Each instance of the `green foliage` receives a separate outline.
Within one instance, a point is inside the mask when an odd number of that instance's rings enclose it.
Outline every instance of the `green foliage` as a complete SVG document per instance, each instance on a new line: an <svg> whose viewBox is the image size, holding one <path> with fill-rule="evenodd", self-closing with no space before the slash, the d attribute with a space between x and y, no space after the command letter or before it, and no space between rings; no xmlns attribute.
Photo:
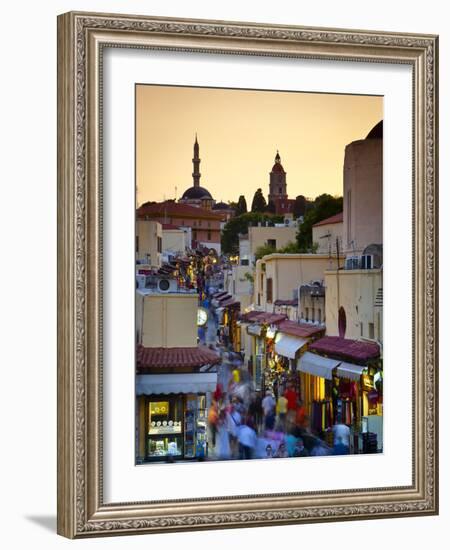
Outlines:
<svg viewBox="0 0 450 550"><path fill-rule="evenodd" d="M254 274L250 272L246 272L244 275L244 279L248 281L252 284L254 283Z"/></svg>
<svg viewBox="0 0 450 550"><path fill-rule="evenodd" d="M238 216L242 215L247 213L247 205L246 200L244 195L240 195L235 209L235 215Z"/></svg>
<svg viewBox="0 0 450 550"><path fill-rule="evenodd" d="M322 194L317 197L312 204L306 211L303 222L300 226L297 235L298 252L311 252L317 249L317 244L314 246L312 242L312 226L316 223L341 212L343 208L343 197L334 197L328 194Z"/></svg>
<svg viewBox="0 0 450 550"><path fill-rule="evenodd" d="M251 211L254 213L258 212L263 213L267 211L267 204L261 188L258 188L254 195L252 203Z"/></svg>
<svg viewBox="0 0 450 550"><path fill-rule="evenodd" d="M288 243L283 247L277 250L277 252L287 254L292 254L299 253L300 251L297 242L292 242L292 241Z"/></svg>
<svg viewBox="0 0 450 550"><path fill-rule="evenodd" d="M267 255L277 252L276 248L270 245L266 244L261 246L256 249L255 254L255 260L258 260Z"/></svg>
<svg viewBox="0 0 450 550"><path fill-rule="evenodd" d="M247 234L249 225L256 225L260 222L264 223L268 222L281 223L283 220L282 216L272 216L266 213L255 213L251 212L237 216L229 220L225 225L221 235L221 246L224 254L234 254L238 252L239 244L239 234Z"/></svg>
<svg viewBox="0 0 450 550"><path fill-rule="evenodd" d="M302 195L298 195L295 199L293 210L293 214L295 219L297 219L300 217L305 215L309 201Z"/></svg>

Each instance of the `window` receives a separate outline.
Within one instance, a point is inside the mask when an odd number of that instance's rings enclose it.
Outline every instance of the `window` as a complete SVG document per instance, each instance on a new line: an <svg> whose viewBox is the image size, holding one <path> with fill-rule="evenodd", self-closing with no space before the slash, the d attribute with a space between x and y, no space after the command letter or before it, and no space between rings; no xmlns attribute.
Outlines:
<svg viewBox="0 0 450 550"><path fill-rule="evenodd" d="M211 226L211 222L208 222L208 228L212 227Z"/></svg>
<svg viewBox="0 0 450 550"><path fill-rule="evenodd" d="M192 233L193 240L197 240L197 231L195 228Z"/></svg>
<svg viewBox="0 0 450 550"><path fill-rule="evenodd" d="M267 278L266 285L266 300L268 303L272 303L273 297L273 282L272 278Z"/></svg>
<svg viewBox="0 0 450 550"><path fill-rule="evenodd" d="M318 319L319 325L322 321L321 310L319 307L318 312Z"/></svg>
<svg viewBox="0 0 450 550"><path fill-rule="evenodd" d="M364 333L363 328L363 322L361 322L360 325L360 336L363 337L363 331Z"/></svg>
<svg viewBox="0 0 450 550"><path fill-rule="evenodd" d="M198 224L200 228L202 225L201 219Z"/></svg>
<svg viewBox="0 0 450 550"><path fill-rule="evenodd" d="M309 321L309 308L307 307L305 308L306 312L305 320L308 321Z"/></svg>
<svg viewBox="0 0 450 550"><path fill-rule="evenodd" d="M280 185L279 189L279 193L281 196L282 192L282 188Z"/></svg>
<svg viewBox="0 0 450 550"><path fill-rule="evenodd" d="M368 324L369 330L369 337L370 339L374 339L374 323L370 323Z"/></svg>
<svg viewBox="0 0 450 550"><path fill-rule="evenodd" d="M162 237L159 237L158 235L157 240L157 252L160 253L162 252Z"/></svg>
<svg viewBox="0 0 450 550"><path fill-rule="evenodd" d="M267 241L267 245L270 247L275 249L276 247L276 239L268 239Z"/></svg>
<svg viewBox="0 0 450 550"><path fill-rule="evenodd" d="M350 244L352 240L351 235L352 235L351 222L351 190L349 190L347 196L347 211L348 209L347 224L348 228L347 233L347 240L348 244Z"/></svg>
<svg viewBox="0 0 450 550"><path fill-rule="evenodd" d="M343 307L339 307L338 318L338 325L339 335L340 339L345 337L346 327L346 315L345 311Z"/></svg>
<svg viewBox="0 0 450 550"><path fill-rule="evenodd" d="M311 309L311 321L314 322L315 322L315 309L313 306Z"/></svg>
<svg viewBox="0 0 450 550"><path fill-rule="evenodd" d="M140 236L136 235L136 253L140 252L139 251L139 237Z"/></svg>
<svg viewBox="0 0 450 550"><path fill-rule="evenodd" d="M211 239L211 231L209 230L208 229L207 236L208 241L212 240Z"/></svg>

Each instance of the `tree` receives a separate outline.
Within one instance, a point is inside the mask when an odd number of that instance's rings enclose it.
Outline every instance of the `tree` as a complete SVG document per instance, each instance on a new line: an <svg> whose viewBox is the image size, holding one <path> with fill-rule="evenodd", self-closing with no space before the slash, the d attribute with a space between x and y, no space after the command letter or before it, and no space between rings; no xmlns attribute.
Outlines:
<svg viewBox="0 0 450 550"><path fill-rule="evenodd" d="M258 212L262 213L267 211L267 204L263 194L261 188L258 188L254 195L253 199L252 204L251 210L253 213Z"/></svg>
<svg viewBox="0 0 450 550"><path fill-rule="evenodd" d="M246 200L244 195L240 195L235 210L235 215L238 216L242 215L247 213L247 205Z"/></svg>
<svg viewBox="0 0 450 550"><path fill-rule="evenodd" d="M270 200L267 206L267 212L274 214L276 213L276 206L274 202Z"/></svg>
<svg viewBox="0 0 450 550"><path fill-rule="evenodd" d="M309 252L313 251L312 234L312 226L316 223L341 212L343 208L343 197L334 197L328 194L322 194L317 197L310 208L307 208L303 221L299 228L297 235L297 243L300 252Z"/></svg>
<svg viewBox="0 0 450 550"><path fill-rule="evenodd" d="M305 215L306 211L307 203L307 199L302 195L298 195L295 199L293 210L293 214L295 219L297 219Z"/></svg>
<svg viewBox="0 0 450 550"><path fill-rule="evenodd" d="M276 252L276 248L274 246L267 244L260 246L255 250L255 260L258 260L267 255L272 254Z"/></svg>
<svg viewBox="0 0 450 550"><path fill-rule="evenodd" d="M257 225L260 221L261 223L270 222L281 223L283 220L282 216L272 216L268 214L256 212L256 213L250 212L230 219L225 225L221 234L221 246L224 254L234 254L238 252L239 248L239 234L247 234L249 225Z"/></svg>

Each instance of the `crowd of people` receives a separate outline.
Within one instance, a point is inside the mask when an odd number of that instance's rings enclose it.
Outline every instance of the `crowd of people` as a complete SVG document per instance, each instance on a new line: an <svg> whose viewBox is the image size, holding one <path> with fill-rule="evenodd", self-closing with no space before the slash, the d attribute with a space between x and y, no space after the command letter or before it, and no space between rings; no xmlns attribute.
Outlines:
<svg viewBox="0 0 450 550"><path fill-rule="evenodd" d="M329 446L316 434L311 431L305 408L294 387L290 384L276 395L268 389L264 394L253 389L253 385L249 375L235 359L229 358L234 354L228 353L229 357L221 366L222 370L229 371L228 379L222 376L223 383L218 383L208 414L208 423L211 435L210 439L209 456L218 460L238 459L302 457L349 453L350 431L346 425L336 424L333 428L333 446Z"/></svg>

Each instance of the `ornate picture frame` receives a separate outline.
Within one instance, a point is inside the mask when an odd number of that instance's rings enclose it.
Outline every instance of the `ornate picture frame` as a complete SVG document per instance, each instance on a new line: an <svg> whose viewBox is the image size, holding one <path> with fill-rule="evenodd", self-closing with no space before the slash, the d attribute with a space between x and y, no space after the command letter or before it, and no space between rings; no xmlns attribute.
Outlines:
<svg viewBox="0 0 450 550"><path fill-rule="evenodd" d="M437 36L258 24L71 12L58 17L58 533L69 538L206 529L214 529L438 514L438 314L437 310L438 220L438 40ZM413 124L413 221L413 321L412 364L413 424L412 484L408 486L297 493L267 494L167 501L128 502L105 503L103 496L103 354L102 192L103 188L102 121L103 52L105 47L209 53L404 64L413 68Z"/></svg>

